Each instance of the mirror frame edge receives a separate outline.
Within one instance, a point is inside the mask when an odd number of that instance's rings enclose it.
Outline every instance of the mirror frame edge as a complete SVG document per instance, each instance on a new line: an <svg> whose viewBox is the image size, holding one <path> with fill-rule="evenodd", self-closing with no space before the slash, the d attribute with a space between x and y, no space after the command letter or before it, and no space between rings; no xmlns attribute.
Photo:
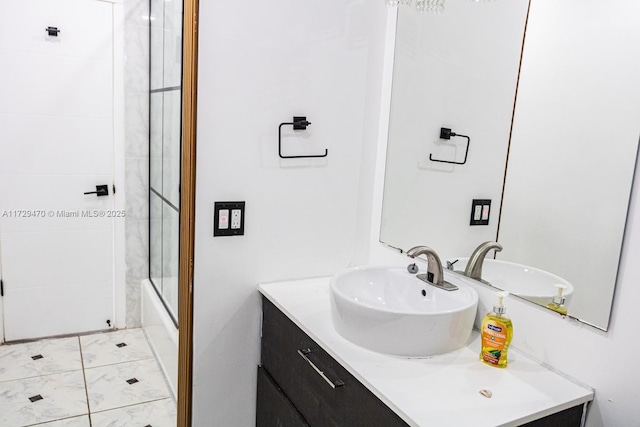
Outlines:
<svg viewBox="0 0 640 427"><path fill-rule="evenodd" d="M497 242L500 234L500 226L502 218L504 202L504 198L509 164L509 159L511 148L516 111L520 81L522 69L522 62L523 60L528 26L532 0L528 0L524 27L523 31L518 70L514 95L507 147L504 172L502 184L502 189L500 197L500 206L498 214L496 233L495 241ZM494 260L497 254L493 252Z"/></svg>

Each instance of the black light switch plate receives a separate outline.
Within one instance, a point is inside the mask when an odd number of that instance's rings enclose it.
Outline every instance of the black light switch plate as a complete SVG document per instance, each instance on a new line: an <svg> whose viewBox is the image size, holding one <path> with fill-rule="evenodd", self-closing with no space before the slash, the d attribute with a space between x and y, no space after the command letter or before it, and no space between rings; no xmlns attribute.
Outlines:
<svg viewBox="0 0 640 427"><path fill-rule="evenodd" d="M490 199L473 199L472 201L470 223L471 226L480 225L489 225L491 201Z"/></svg>
<svg viewBox="0 0 640 427"><path fill-rule="evenodd" d="M215 202L214 207L214 237L225 236L235 236L244 235L245 207L245 201L238 201L236 202Z"/></svg>

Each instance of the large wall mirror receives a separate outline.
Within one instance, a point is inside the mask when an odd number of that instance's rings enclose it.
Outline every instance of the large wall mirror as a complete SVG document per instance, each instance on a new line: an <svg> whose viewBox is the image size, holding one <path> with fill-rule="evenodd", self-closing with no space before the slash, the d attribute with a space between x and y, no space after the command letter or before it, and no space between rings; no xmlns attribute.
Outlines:
<svg viewBox="0 0 640 427"><path fill-rule="evenodd" d="M398 17L382 221L380 241L403 250L419 244L431 245L445 260L466 257L483 241L496 240L505 248L495 255L495 259L545 271L569 283L565 303L569 315L604 330L608 327L638 149L640 130L640 56L633 54L640 39L640 28L634 20L640 13L640 2L629 0L586 2L575 0L518 0L483 2L467 0L447 0L444 14L421 14L412 8L400 8ZM471 225L473 200L491 200L488 225ZM548 284L549 289L513 293L545 306L557 290ZM450 129L456 136L441 139L441 128ZM497 287L510 287L497 279L491 284Z"/></svg>

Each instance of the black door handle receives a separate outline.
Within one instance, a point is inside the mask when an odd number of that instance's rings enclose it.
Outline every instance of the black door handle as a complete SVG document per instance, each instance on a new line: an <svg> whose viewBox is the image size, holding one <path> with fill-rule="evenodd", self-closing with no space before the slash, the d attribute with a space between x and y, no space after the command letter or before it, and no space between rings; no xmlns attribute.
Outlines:
<svg viewBox="0 0 640 427"><path fill-rule="evenodd" d="M97 185L96 187L96 191L88 192L83 193L86 195L91 194L96 194L97 197L103 196L107 196L109 194L108 189L108 185Z"/></svg>

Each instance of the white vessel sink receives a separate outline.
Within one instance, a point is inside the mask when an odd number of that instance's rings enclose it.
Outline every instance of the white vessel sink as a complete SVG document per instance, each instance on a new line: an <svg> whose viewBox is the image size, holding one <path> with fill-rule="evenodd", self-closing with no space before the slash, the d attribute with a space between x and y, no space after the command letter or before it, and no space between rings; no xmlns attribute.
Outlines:
<svg viewBox="0 0 640 427"><path fill-rule="evenodd" d="M510 293L534 302L545 305L549 303L558 290L554 285L561 284L565 286L563 293L566 299L565 306L569 304L574 288L568 281L556 275L546 271L525 265L506 261L485 259L482 268L482 279L493 286L509 292ZM459 259L454 265L455 270L464 271L469 258L465 257Z"/></svg>
<svg viewBox="0 0 640 427"><path fill-rule="evenodd" d="M332 321L337 332L349 341L368 349L388 354L417 357L446 353L463 347L469 339L477 309L478 295L474 289L465 283L466 278L448 276L447 280L460 288L453 291L445 291L422 281L402 267L359 267L341 272L332 277L330 286Z"/></svg>

